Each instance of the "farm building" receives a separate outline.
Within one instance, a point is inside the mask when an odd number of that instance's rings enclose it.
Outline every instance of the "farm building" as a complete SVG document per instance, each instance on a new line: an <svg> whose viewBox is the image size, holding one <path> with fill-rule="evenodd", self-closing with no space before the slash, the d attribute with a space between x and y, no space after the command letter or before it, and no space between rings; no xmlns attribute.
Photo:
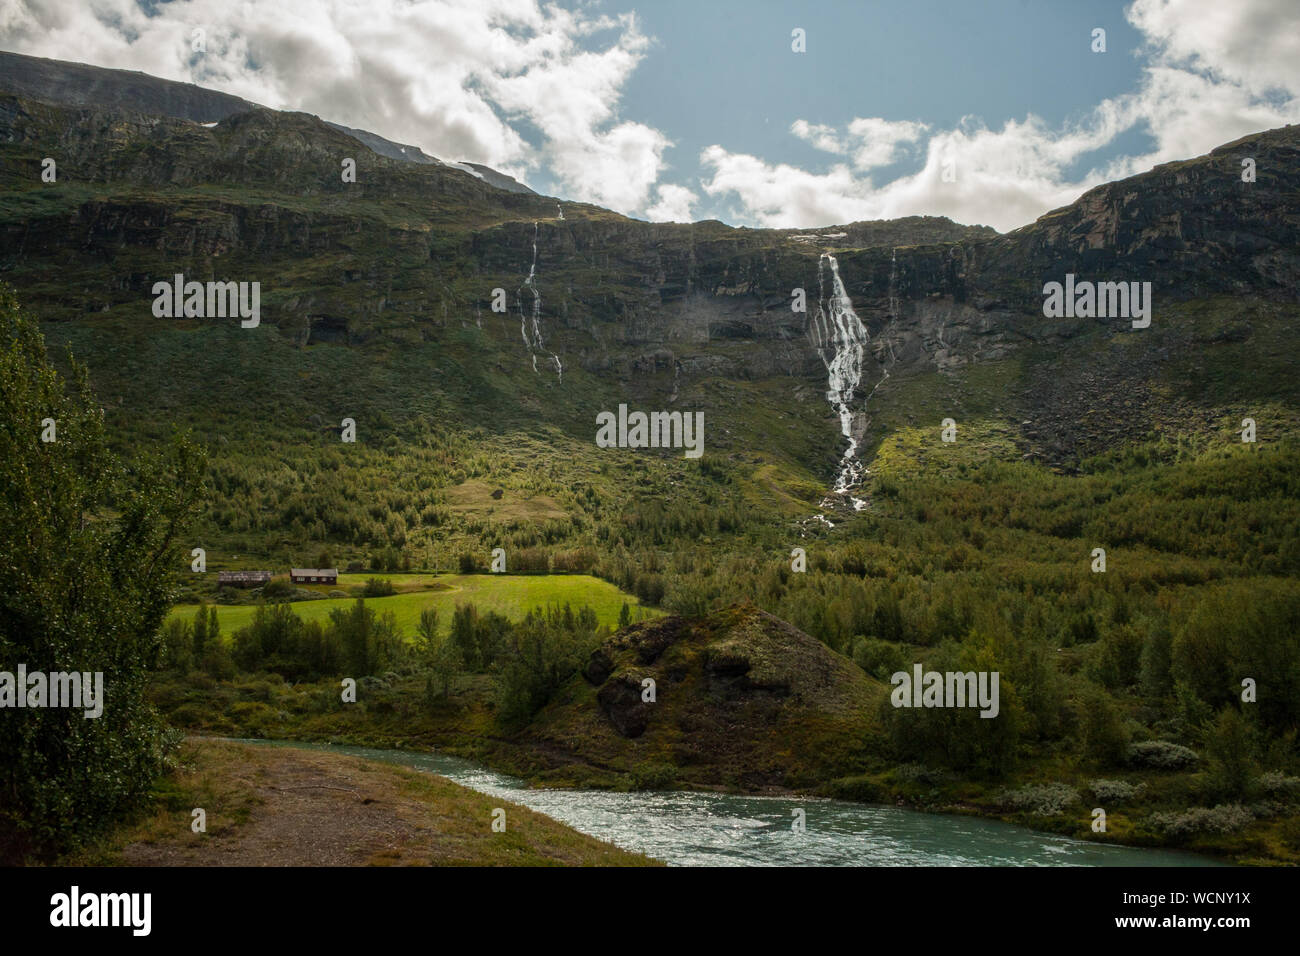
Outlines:
<svg viewBox="0 0 1300 956"><path fill-rule="evenodd" d="M290 570L292 583L337 584L337 569L303 569L295 568Z"/></svg>
<svg viewBox="0 0 1300 956"><path fill-rule="evenodd" d="M219 586L229 586L245 588L261 586L269 583L272 578L272 573L268 571L219 571L218 582Z"/></svg>

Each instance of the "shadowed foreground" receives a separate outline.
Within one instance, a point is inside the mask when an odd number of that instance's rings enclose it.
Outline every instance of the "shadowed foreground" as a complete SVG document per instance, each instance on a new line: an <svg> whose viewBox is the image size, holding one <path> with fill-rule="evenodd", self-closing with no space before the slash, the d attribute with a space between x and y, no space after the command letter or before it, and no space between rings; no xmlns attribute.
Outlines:
<svg viewBox="0 0 1300 956"><path fill-rule="evenodd" d="M560 865L653 865L653 860L617 849L522 807L482 795L435 776L347 756L279 748L275 750L194 737L181 747L181 768L162 785L150 814L67 863L151 866ZM192 809L202 807L207 812L207 833L191 831ZM492 832L492 812L498 806L506 811L506 832Z"/></svg>

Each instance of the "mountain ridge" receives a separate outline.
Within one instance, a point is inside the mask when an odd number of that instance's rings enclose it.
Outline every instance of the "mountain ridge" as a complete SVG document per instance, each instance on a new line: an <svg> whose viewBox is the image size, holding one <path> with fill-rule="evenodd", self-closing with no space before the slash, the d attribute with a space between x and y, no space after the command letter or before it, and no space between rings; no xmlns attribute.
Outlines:
<svg viewBox="0 0 1300 956"><path fill-rule="evenodd" d="M839 442L857 441L867 461L887 433L944 394L952 417L997 415L1016 423L1065 408L1053 441L1020 428L1020 451L1064 465L1122 435L1097 427L1062 389L1095 380L1089 361L1117 388L1149 392L1151 378L1185 373L1211 345L1181 304L1232 295L1241 314L1225 346L1270 352L1293 331L1265 317L1294 305L1300 278L1299 128L1256 133L1197 157L1103 186L1009 234L926 216L801 230L756 230L707 221L690 224L648 224L590 205L501 188L471 169L372 153L349 184L337 172L356 137L315 116L255 108L231 113L212 127L117 109L53 105L8 94L0 100L1 182L11 199L0 218L0 270L53 321L137 321L157 276L273 273L261 320L298 347L432 347L468 334L483 340L467 352L441 350L477 375L521 374L500 397L525 418L539 405L567 430L619 400L680 407L684 401L729 418L709 389L755 383L774 395L792 380L821 474L830 471ZM1156 326L1144 340L1122 319L1047 319L1042 313L1042 285L1066 276L1153 283ZM833 307L828 255L861 330L852 380L832 387L849 395L847 419L816 397L846 343L818 339L819 317ZM1142 415L1122 419L1131 438L1159 424L1159 405L1141 402ZM40 183L41 160L59 153L60 186ZM1238 153L1255 153L1258 181L1241 182ZM969 381L989 375L1006 381L998 395ZM51 286L41 276L53 262L69 281ZM790 309L801 288L806 311ZM1289 363L1266 359L1283 376Z"/></svg>
<svg viewBox="0 0 1300 956"><path fill-rule="evenodd" d="M186 82L167 80L137 71L127 71L0 51L0 89L43 102L68 106L107 108L190 120L201 124L219 123L239 113L269 108L236 96ZM512 178L481 164L447 162L424 153L419 147L398 143L374 133L322 119L325 124L357 140L378 154L391 159L420 164L435 164L456 168L475 167L468 172L481 178L488 177L501 188L533 192Z"/></svg>

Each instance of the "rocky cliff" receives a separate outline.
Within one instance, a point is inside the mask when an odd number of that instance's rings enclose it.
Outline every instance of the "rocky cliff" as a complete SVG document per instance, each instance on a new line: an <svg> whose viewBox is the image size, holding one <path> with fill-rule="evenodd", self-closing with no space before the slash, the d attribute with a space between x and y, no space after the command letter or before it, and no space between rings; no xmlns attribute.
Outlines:
<svg viewBox="0 0 1300 956"><path fill-rule="evenodd" d="M995 413L1005 421L1051 420L1051 429L1021 428L1026 449L1061 461L1103 446L1119 433L1080 422L1118 393L1129 402L1124 435L1149 429L1159 408L1134 398L1159 377L1197 361L1217 343L1187 313L1188 305L1231 296L1237 313L1221 322L1238 344L1264 325L1291 334L1300 258L1300 128L1259 133L1199 157L1092 190L1075 203L1007 235L928 217L797 230L736 229L717 222L650 225L595 207L496 186L478 170L382 155L356 135L307 114L274 112L205 91L144 77L135 84L98 82L93 68L33 67L6 53L0 66L0 176L0 271L50 322L149 321L152 283L172 275L262 282L263 322L302 347L430 343L463 361L546 385L548 408L577 411L584 397L562 385L578 369L608 396L629 395L666 405L705 399L710 382L755 383L818 408L829 445L853 439L867 456L899 416L944 413L931 399L943 394L953 416ZM1156 301L1153 328L1139 334L1123 319L1047 319L1042 314L1042 285L1068 274L1098 281L1151 281ZM818 337L834 313L835 279L861 328L849 337ZM465 354L456 331L473 328L485 338ZM976 370L995 369L996 394L974 383ZM42 160L57 160L57 182L42 182ZM340 163L357 159L357 181L343 182ZM1255 160L1256 181L1242 182L1242 158ZM1075 400L1081 388L1098 398L1086 410ZM846 395L847 417L827 393Z"/></svg>

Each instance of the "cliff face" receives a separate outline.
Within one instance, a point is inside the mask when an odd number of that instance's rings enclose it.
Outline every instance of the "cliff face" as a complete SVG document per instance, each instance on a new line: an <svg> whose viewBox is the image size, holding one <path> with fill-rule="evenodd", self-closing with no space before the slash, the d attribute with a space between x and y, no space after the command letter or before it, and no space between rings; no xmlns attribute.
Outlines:
<svg viewBox="0 0 1300 956"><path fill-rule="evenodd" d="M992 274L1006 274L1018 266L1036 278L1053 279L1065 272L1149 281L1183 299L1214 293L1256 293L1294 300L1300 275L1300 127L1290 126L1245 137L1198 158L1164 165L1143 174L1095 188L1074 203L990 244L981 267ZM1243 160L1254 160L1255 182L1243 182Z"/></svg>
<svg viewBox="0 0 1300 956"><path fill-rule="evenodd" d="M1295 303L1300 281L1300 128L1259 133L1200 157L1092 190L1077 202L1007 235L927 217L798 231L732 228L716 222L650 225L595 207L497 187L468 170L380 155L340 128L305 114L276 112L151 81L110 108L88 80L69 75L43 85L41 101L25 95L44 73L18 82L9 56L0 60L0 137L0 270L49 321L96 322L108 316L150 323L151 284L180 272L191 278L261 281L264 322L300 345L358 346L428 342L467 366L554 379L549 408L574 409L583 398L563 389L563 370L580 370L613 394L630 391L666 406L717 381L755 382L818 405L831 443L842 429L874 445L876 409L910 415L907 383L938 374L950 384L954 409L963 409L972 370L996 366L1014 376L997 403L1005 419L1027 416L1046 402L1059 412L1066 439L1042 446L1053 456L1069 455L1075 412L1061 388L1104 366L1109 381L1141 387L1152 355L1186 359L1213 345L1176 319L1182 303L1230 294L1239 303ZM1111 348L1135 340L1126 319L1044 319L1042 285L1070 274L1096 281L1151 281L1156 302L1155 329L1144 352ZM845 339L822 335L835 293L832 265L861 329ZM826 398L828 390L849 395L849 426ZM466 353L456 333L471 327L486 337ZM345 157L357 160L357 181L346 184L339 173ZM45 157L57 159L57 183L40 180ZM1241 158L1255 159L1257 181L1241 182ZM211 127L180 117L210 115L221 120ZM803 289L805 311L791 309Z"/></svg>

